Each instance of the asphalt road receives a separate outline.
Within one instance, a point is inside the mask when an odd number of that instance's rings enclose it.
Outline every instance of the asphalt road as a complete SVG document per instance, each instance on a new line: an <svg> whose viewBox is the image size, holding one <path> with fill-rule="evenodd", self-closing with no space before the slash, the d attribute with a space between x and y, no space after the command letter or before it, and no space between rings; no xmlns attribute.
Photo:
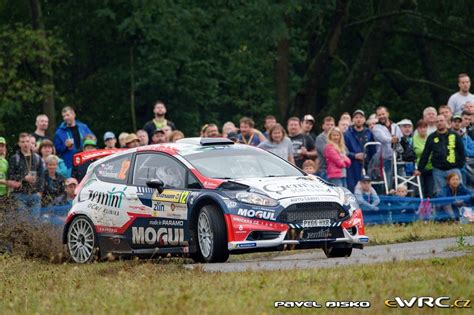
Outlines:
<svg viewBox="0 0 474 315"><path fill-rule="evenodd" d="M205 271L210 272L230 272L249 271L299 269L322 268L328 268L338 266L370 264L392 261L399 261L421 259L458 257L466 254L467 252L448 250L449 247L457 246L457 238L440 239L387 245L371 246L366 247L362 250L354 249L350 258L337 258L327 259L322 250L316 250L299 254L295 250L295 254L287 255L280 255L276 257L215 264L193 264L185 265L186 268L200 268ZM474 236L465 237L466 244L474 245Z"/></svg>

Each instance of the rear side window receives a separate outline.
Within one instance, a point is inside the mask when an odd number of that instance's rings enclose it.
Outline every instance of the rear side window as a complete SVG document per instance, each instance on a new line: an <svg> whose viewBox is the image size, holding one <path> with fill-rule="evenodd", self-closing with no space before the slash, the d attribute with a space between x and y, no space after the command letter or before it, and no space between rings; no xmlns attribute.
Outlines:
<svg viewBox="0 0 474 315"><path fill-rule="evenodd" d="M128 175L130 170L131 158L131 154L127 154L113 159L108 160L98 165L95 170L95 174L100 180L108 182L122 184L126 184Z"/></svg>

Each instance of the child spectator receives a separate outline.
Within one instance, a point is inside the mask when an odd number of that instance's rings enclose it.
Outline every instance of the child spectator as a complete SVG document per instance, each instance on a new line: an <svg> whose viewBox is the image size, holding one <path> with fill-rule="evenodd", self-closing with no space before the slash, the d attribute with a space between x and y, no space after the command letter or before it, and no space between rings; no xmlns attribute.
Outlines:
<svg viewBox="0 0 474 315"><path fill-rule="evenodd" d="M456 173L451 173L447 175L447 185L443 187L437 197L443 198L469 196L472 198L465 200L465 198L461 199L455 200L446 205L442 206L442 208L446 214L450 219L457 219L461 215L460 208L464 206L472 206L474 201L474 193L468 190L461 182L461 177Z"/></svg>
<svg viewBox="0 0 474 315"><path fill-rule="evenodd" d="M318 165L315 161L311 160L307 160L303 163L302 167L304 172L305 172L312 175L316 175L316 174L318 171Z"/></svg>
<svg viewBox="0 0 474 315"><path fill-rule="evenodd" d="M378 206L380 202L380 200L375 190L371 185L371 180L369 176L365 175L361 179L355 188L355 196L362 210L379 210Z"/></svg>
<svg viewBox="0 0 474 315"><path fill-rule="evenodd" d="M351 165L351 160L347 156L343 135L341 131L338 127L334 127L336 128L331 128L328 134L328 143L324 150L324 157L326 161L327 177L330 182L339 186L347 187L346 176L347 176L347 172L346 168Z"/></svg>

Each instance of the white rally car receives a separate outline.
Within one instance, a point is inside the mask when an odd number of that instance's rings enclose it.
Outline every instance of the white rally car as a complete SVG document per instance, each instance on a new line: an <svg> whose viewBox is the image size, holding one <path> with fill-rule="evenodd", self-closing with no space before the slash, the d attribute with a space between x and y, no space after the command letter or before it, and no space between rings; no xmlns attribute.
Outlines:
<svg viewBox="0 0 474 315"><path fill-rule="evenodd" d="M173 144L152 145L123 151L98 150L81 153L75 156L74 163L78 165L100 158L89 166L87 174L78 187L76 198L66 220L63 239L73 260L79 263L83 263L112 254L122 256L134 255L148 257L155 257L169 254L188 255L198 262L224 262L230 254L274 250L309 248L322 248L328 257L350 256L353 248L362 249L369 239L365 236L362 213L353 194L345 188L335 186L319 178L305 173L291 164L266 151L246 145L240 145L223 138L188 138Z"/></svg>

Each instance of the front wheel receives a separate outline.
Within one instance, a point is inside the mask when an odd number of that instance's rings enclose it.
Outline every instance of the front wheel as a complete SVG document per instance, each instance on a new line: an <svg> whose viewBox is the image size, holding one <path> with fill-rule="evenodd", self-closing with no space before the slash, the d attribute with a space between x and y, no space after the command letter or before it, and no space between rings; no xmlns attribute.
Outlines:
<svg viewBox="0 0 474 315"><path fill-rule="evenodd" d="M68 229L67 234L67 245L68 251L70 255L74 262L79 263L86 263L90 262L94 259L95 255L97 240L93 225L91 221L87 217L83 216L79 216L74 218Z"/></svg>
<svg viewBox="0 0 474 315"><path fill-rule="evenodd" d="M352 248L342 248L326 247L328 248L323 248L324 253L326 254L327 258L347 257L350 257L352 252Z"/></svg>
<svg viewBox="0 0 474 315"><path fill-rule="evenodd" d="M193 254L193 259L197 262L205 262L209 263L218 262L226 262L230 254L227 247L227 238L225 221L221 212L217 206L211 205L202 207L199 213L195 227L194 227L197 238L197 253Z"/></svg>

